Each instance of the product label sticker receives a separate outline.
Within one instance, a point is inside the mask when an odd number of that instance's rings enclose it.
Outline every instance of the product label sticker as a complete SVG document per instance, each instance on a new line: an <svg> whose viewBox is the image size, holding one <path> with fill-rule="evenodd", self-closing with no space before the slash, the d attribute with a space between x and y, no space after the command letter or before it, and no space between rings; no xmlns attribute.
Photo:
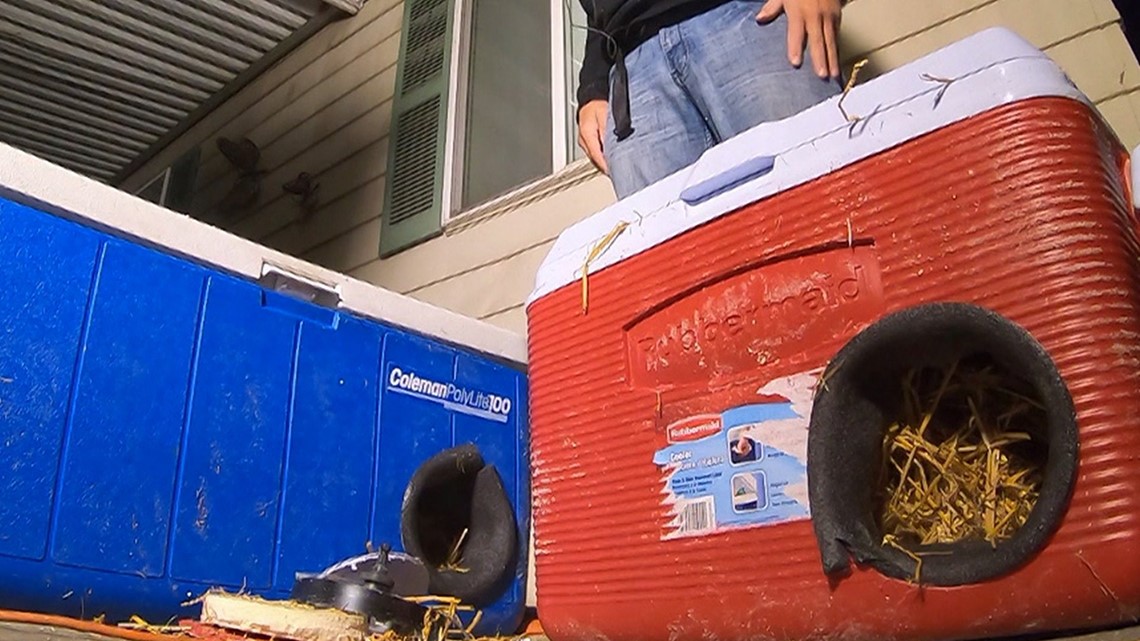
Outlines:
<svg viewBox="0 0 1140 641"><path fill-rule="evenodd" d="M388 391L439 404L448 410L500 423L506 423L510 418L512 403L510 398L479 390L467 388L452 382L439 381L420 375L411 368L389 364L386 386Z"/></svg>
<svg viewBox="0 0 1140 641"><path fill-rule="evenodd" d="M812 371L774 380L756 391L761 402L730 407L717 414L694 415L674 422L665 429L666 445L655 453L654 462L662 469L664 504L671 507L672 518L666 525L663 539L699 536L734 529L767 526L810 518L810 510L807 487L807 439L813 395L819 371Z"/></svg>

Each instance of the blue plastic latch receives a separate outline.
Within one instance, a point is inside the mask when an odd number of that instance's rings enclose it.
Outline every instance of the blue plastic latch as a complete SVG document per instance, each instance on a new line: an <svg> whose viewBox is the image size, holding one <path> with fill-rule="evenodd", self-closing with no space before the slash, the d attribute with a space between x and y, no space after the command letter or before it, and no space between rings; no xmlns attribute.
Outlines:
<svg viewBox="0 0 1140 641"><path fill-rule="evenodd" d="M744 183L767 174L772 171L776 160L775 156L757 156L684 189L680 195L681 200L690 205L695 205L728 191Z"/></svg>

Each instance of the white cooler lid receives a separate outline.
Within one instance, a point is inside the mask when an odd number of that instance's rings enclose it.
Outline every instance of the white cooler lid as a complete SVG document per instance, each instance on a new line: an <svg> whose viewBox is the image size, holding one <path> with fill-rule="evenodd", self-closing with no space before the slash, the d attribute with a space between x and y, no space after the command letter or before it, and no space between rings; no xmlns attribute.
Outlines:
<svg viewBox="0 0 1140 641"><path fill-rule="evenodd" d="M260 281L262 277L299 283L321 293L320 298L330 306L519 364L527 363L526 341L522 335L443 309L277 252L186 216L155 205L0 143L0 196L157 248L253 281Z"/></svg>
<svg viewBox="0 0 1140 641"><path fill-rule="evenodd" d="M842 109L861 120L848 123L839 107L840 95L784 120L762 124L708 150L696 163L568 228L559 237L539 269L529 304L581 278L583 265L593 249L623 223L625 227L588 266L592 274L741 207L808 182L930 132L1010 102L1045 96L1060 96L1090 103L1058 66L1043 53L1009 30L993 27L853 88L843 100Z"/></svg>

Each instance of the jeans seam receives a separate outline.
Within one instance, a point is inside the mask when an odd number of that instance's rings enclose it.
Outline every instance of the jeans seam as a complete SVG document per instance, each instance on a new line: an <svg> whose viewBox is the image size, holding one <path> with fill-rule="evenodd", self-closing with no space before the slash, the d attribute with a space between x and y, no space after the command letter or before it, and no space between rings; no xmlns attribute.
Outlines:
<svg viewBox="0 0 1140 641"><path fill-rule="evenodd" d="M687 85L686 78L689 68L690 58L687 40L685 36L683 25L679 25L674 28L683 68L678 69L673 56L666 56L670 66L671 75L678 86L699 114L705 126L704 134L706 146L714 145L720 139L720 135L717 131L710 115L702 104L697 100Z"/></svg>
<svg viewBox="0 0 1140 641"><path fill-rule="evenodd" d="M710 145L715 143L719 137L719 133L715 131L715 128L709 116L699 103L695 99L691 91L681 77L672 69L671 64L670 75L672 79L688 101L698 113L704 125L704 135L706 144Z"/></svg>
<svg viewBox="0 0 1140 641"><path fill-rule="evenodd" d="M687 75L690 67L689 61L689 52L686 38L682 27L678 26L676 29L677 43L676 48L679 54L679 59L674 63L672 57L673 66L677 68L683 79Z"/></svg>

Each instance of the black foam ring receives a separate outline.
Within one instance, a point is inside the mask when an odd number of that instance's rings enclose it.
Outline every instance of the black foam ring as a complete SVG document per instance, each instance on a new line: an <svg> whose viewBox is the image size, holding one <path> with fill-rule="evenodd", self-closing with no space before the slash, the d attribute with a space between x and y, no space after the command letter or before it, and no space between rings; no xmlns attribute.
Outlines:
<svg viewBox="0 0 1140 641"><path fill-rule="evenodd" d="M917 563L897 548L883 545L875 512L884 433L902 376L916 366L948 366L955 360L983 354L1021 379L1044 405L1045 424L1033 438L1043 440L1047 449L1039 498L1024 527L995 547L983 541L923 547L939 553L923 557L920 580L924 585L951 586L980 582L1006 574L1023 564L1045 546L1065 514L1075 480L1078 457L1078 438L1075 408L1067 388L1046 350L1024 328L985 308L965 303L939 303L916 306L885 316L855 336L832 358L813 403L808 444L808 480L812 520L826 575L837 578L849 572L851 558L897 580L913 578Z"/></svg>
<svg viewBox="0 0 1140 641"><path fill-rule="evenodd" d="M413 475L405 494L401 517L401 538L406 552L423 560L429 571L430 579L429 589L433 595L458 597L466 604L481 607L494 602L509 585L518 556L518 534L514 510L496 468L485 463L475 446L468 444L443 451L424 462ZM450 552L463 529L467 530L461 554L455 566L460 570L443 567Z"/></svg>

